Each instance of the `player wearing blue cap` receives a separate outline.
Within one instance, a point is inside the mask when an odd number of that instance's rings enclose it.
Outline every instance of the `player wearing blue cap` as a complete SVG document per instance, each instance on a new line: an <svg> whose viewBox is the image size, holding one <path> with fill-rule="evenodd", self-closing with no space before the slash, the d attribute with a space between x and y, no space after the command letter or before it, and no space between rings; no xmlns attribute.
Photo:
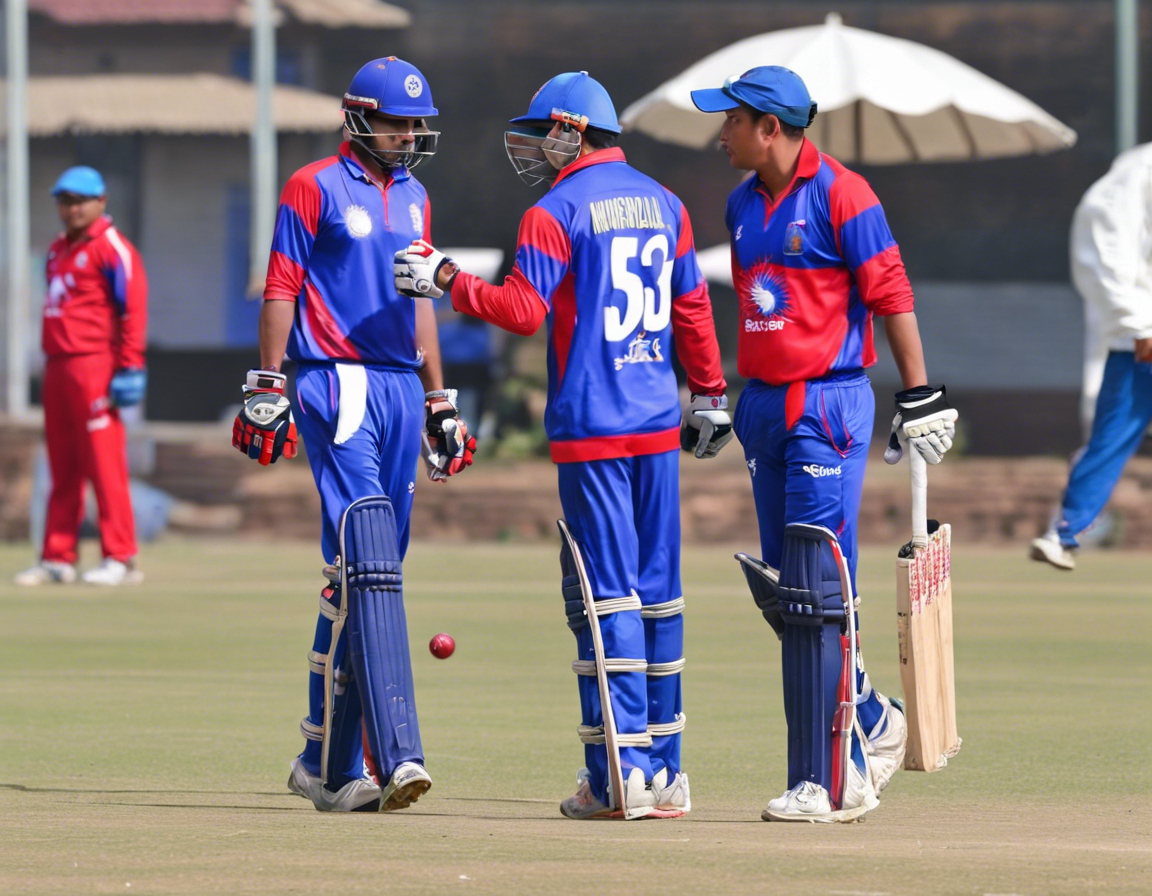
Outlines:
<svg viewBox="0 0 1152 896"><path fill-rule="evenodd" d="M17 585L36 585L75 582L79 527L84 515L85 480L91 480L98 507L103 564L84 573L83 582L96 585L126 585L143 581L135 562L137 551L126 454L125 429L119 410L142 402L146 387L145 352L147 280L139 252L104 213L107 200L104 180L96 169L78 165L63 172L52 189L64 231L48 249L45 271L47 290L43 311L42 344L47 359L42 387L47 452L52 476L40 562L15 576Z"/></svg>
<svg viewBox="0 0 1152 896"><path fill-rule="evenodd" d="M859 656L854 623L857 520L875 403L865 369L876 362L872 336L872 315L880 315L905 388L898 393L888 463L898 462L906 443L936 464L952 444L956 412L946 402L944 386L929 387L908 278L881 206L867 182L803 138L818 110L801 78L783 66L761 66L727 80L723 87L691 92L700 111L726 113L719 140L733 168L753 172L727 199L726 222L731 235L733 277L740 305L738 371L748 379L733 422L745 452L757 509L763 562L740 554L758 606L781 640L789 766L788 790L763 811L764 820L850 822L876 806L879 794L902 762L906 740L904 713L871 687Z"/></svg>
<svg viewBox="0 0 1152 896"><path fill-rule="evenodd" d="M425 242L397 255L395 270L399 287L416 295L450 295L454 308L526 336L548 323L548 398L545 421L567 523L584 559L597 619L588 619L574 553L565 547L560 557L569 625L576 635L586 768L578 774L579 790L560 805L568 818L680 816L690 809L688 778L680 765L680 737L685 718L681 704L680 671L684 666L678 480L678 448L711 458L732 436L708 291L696 261L690 220L678 197L628 165L616 142L621 129L609 93L585 72L568 72L547 81L506 133L506 151L518 174L529 184L550 183L550 189L521 219L515 267L500 287L465 273ZM671 361L672 339L693 395L683 421ZM598 676L604 671L616 730L608 732L601 710ZM614 734L619 747L618 792L609 790L609 763L617 761L604 742ZM599 656L591 626L601 629L604 657Z"/></svg>
<svg viewBox="0 0 1152 896"><path fill-rule="evenodd" d="M296 454L297 432L280 365L286 352L299 364L295 382L298 423L321 500L323 551L329 583L322 591L310 665L309 714L301 724L306 749L293 763L288 786L324 811L386 811L406 807L430 787L416 713L402 593L401 561L407 548L415 472L423 438L429 478L439 482L469 466L476 443L455 410L455 390L444 390L432 303L398 295L390 275L393 254L416 238L430 238L430 210L427 193L410 171L435 153L438 135L425 122L437 113L427 81L418 69L395 56L369 61L353 78L342 104L347 139L336 154L300 169L288 181L281 195L260 320L261 369L249 371L243 408L234 425L233 445L263 465Z"/></svg>

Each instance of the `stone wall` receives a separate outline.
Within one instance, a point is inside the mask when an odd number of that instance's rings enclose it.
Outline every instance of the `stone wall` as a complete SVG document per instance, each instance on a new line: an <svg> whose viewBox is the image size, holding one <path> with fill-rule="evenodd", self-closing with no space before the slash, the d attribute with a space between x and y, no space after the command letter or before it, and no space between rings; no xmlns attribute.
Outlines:
<svg viewBox="0 0 1152 896"><path fill-rule="evenodd" d="M174 531L236 533L252 537L318 539L319 503L305 458L261 468L231 450L226 427L154 426L145 429L156 442L150 482L178 499L171 520ZM475 466L445 485L417 478L412 537L462 540L555 538L555 521L561 514L553 465L543 461L493 463L481 454ZM976 458L955 456L929 473L929 514L951 524L958 542L1022 544L1044 529L1066 480L1067 462L1058 458ZM682 454L682 522L685 541L756 544L757 530L747 471L735 444L713 461L699 461ZM910 490L907 464L889 468L876 452L869 465L860 515L860 541L897 546L910 536ZM33 455L40 438L38 429L3 426L0 431L0 539L17 540L27 537ZM1152 458L1138 456L1130 462L1110 504L1117 524L1109 540L1128 548L1152 548Z"/></svg>

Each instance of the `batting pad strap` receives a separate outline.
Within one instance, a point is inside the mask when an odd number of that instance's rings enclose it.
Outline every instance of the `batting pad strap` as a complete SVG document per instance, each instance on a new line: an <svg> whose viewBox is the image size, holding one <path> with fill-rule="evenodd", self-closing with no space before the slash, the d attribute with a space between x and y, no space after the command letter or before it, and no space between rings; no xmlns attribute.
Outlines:
<svg viewBox="0 0 1152 896"><path fill-rule="evenodd" d="M647 731L640 733L617 733L616 741L619 746L648 747L652 745L651 735ZM603 726L595 726L579 725L578 730L578 736L583 743L591 745L601 745L605 743Z"/></svg>
<svg viewBox="0 0 1152 896"><path fill-rule="evenodd" d="M655 618L665 618L683 613L685 606L684 598L682 596L670 601L649 605L641 607L641 617L646 619Z"/></svg>
<svg viewBox="0 0 1152 896"><path fill-rule="evenodd" d="M648 733L650 737L659 737L676 735L684 731L686 722L686 713L679 713L674 721L667 723L648 724Z"/></svg>
<svg viewBox="0 0 1152 896"><path fill-rule="evenodd" d="M321 615L333 622L339 621L342 617L342 612L340 606L334 606L332 602L322 593L319 599L319 611Z"/></svg>
<svg viewBox="0 0 1152 896"><path fill-rule="evenodd" d="M639 596L634 593L628 596L615 598L596 599L594 603L597 617L602 617L613 613L637 610L643 610Z"/></svg>
<svg viewBox="0 0 1152 896"><path fill-rule="evenodd" d="M320 675L324 675L328 658L326 653L310 650L308 653L309 668L311 672Z"/></svg>
<svg viewBox="0 0 1152 896"><path fill-rule="evenodd" d="M306 739L311 741L322 742L324 729L322 725L314 724L306 717L301 720L300 727L301 733Z"/></svg>
<svg viewBox="0 0 1152 896"><path fill-rule="evenodd" d="M616 658L604 658L605 669L607 673L628 672L645 672L651 668L644 659ZM585 676L596 676L596 664L594 660L578 660L572 662L572 669L575 674Z"/></svg>
<svg viewBox="0 0 1152 896"><path fill-rule="evenodd" d="M683 669L686 663L686 659L683 657L673 661L664 663L651 663L647 664L647 675L651 677L661 677L674 675L680 673Z"/></svg>

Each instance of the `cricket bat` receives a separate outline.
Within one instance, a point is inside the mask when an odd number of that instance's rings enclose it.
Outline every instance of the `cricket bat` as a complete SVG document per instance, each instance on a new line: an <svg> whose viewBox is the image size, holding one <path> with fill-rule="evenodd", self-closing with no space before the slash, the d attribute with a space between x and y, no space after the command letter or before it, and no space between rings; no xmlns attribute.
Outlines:
<svg viewBox="0 0 1152 896"><path fill-rule="evenodd" d="M927 463L917 450L911 448L909 455L912 485L912 540L900 549L896 565L899 656L908 730L908 742L903 768L931 772L945 767L949 759L958 753L962 741L957 731L953 647L952 598L950 570L950 525L938 523L930 533L927 515Z"/></svg>

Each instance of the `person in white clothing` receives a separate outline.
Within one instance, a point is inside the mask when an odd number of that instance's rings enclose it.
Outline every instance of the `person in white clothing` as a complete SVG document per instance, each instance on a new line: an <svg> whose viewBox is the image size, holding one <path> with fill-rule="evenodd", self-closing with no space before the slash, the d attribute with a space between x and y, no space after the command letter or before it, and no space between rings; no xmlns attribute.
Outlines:
<svg viewBox="0 0 1152 896"><path fill-rule="evenodd" d="M1125 152L1115 160L1108 173L1089 188L1075 211L1071 235L1071 275L1085 303L1086 316L1108 348L1088 444L1073 463L1057 521L1047 533L1032 542L1030 557L1065 570L1074 568L1074 552L1078 545L1076 536L1090 525L1107 503L1127 461L1136 450L1152 420L1152 142Z"/></svg>

